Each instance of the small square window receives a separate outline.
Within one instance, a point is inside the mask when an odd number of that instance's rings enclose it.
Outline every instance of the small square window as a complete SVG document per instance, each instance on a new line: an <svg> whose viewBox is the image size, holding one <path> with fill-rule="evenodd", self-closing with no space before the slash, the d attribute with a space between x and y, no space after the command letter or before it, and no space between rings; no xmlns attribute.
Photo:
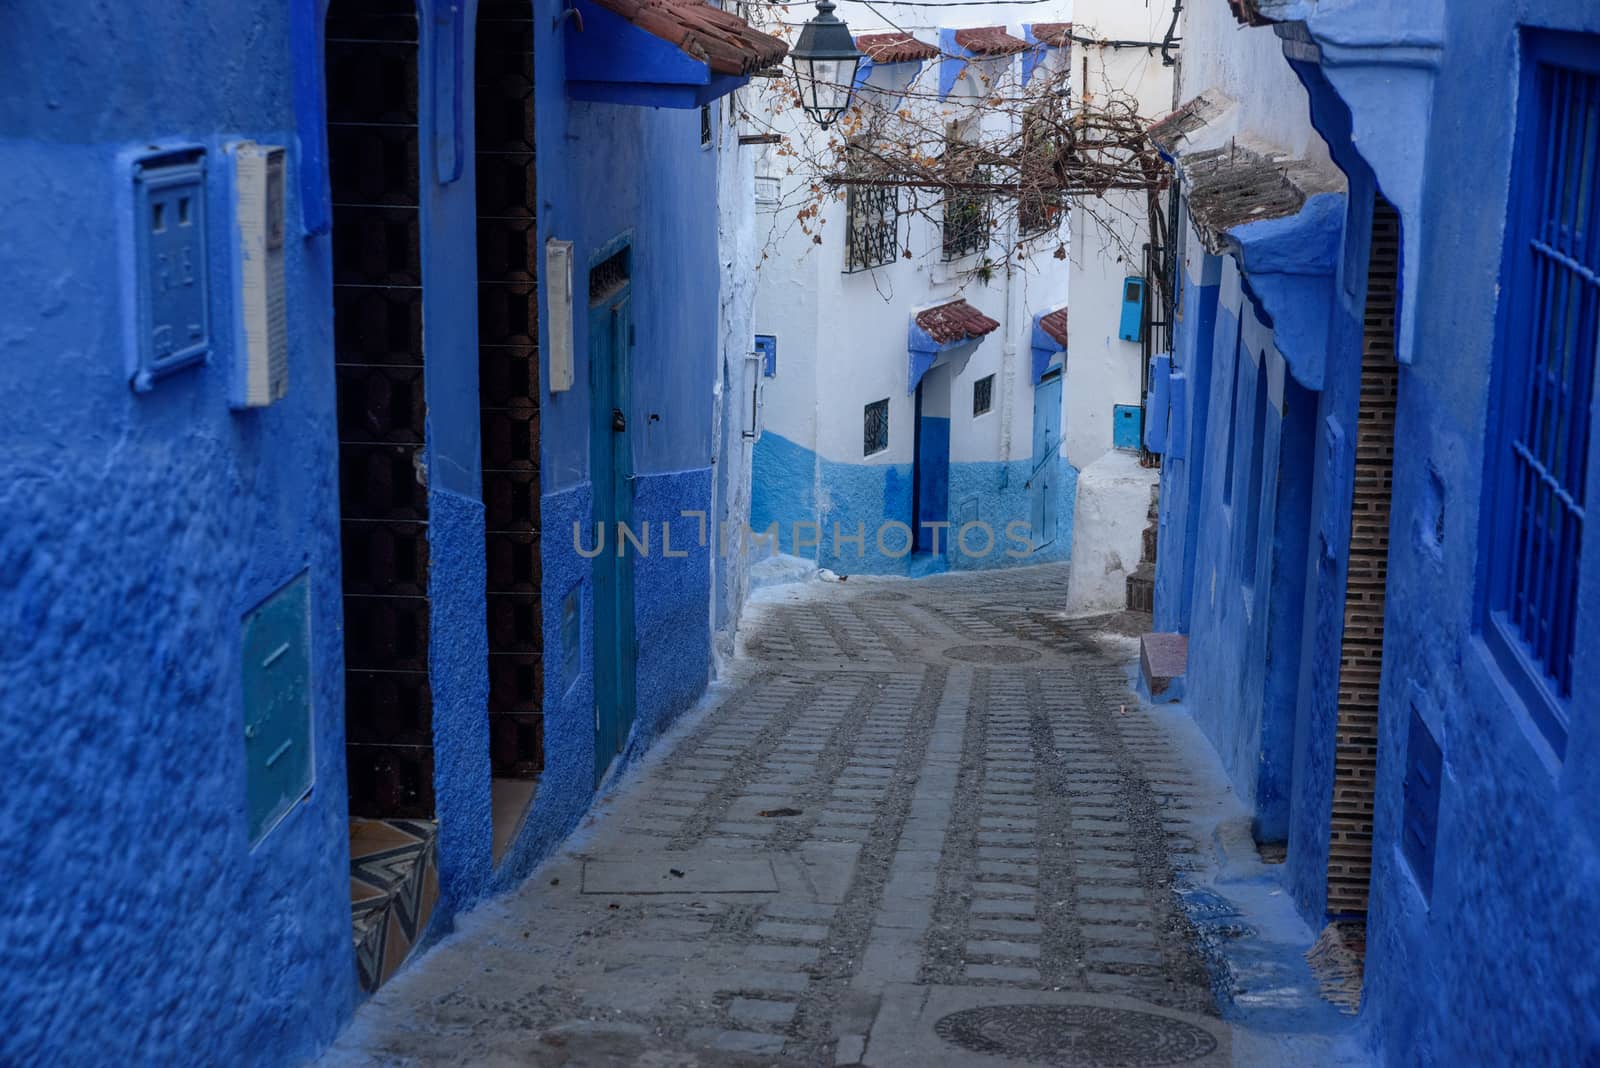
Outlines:
<svg viewBox="0 0 1600 1068"><path fill-rule="evenodd" d="M975 381L973 389L973 413L975 417L990 412L992 407L994 375L991 374Z"/></svg>
<svg viewBox="0 0 1600 1068"><path fill-rule="evenodd" d="M700 146L705 147L712 145L714 138L714 130L715 126L711 104L701 105L700 114Z"/></svg>
<svg viewBox="0 0 1600 1068"><path fill-rule="evenodd" d="M867 404L864 409L864 455L870 455L888 448L888 398Z"/></svg>

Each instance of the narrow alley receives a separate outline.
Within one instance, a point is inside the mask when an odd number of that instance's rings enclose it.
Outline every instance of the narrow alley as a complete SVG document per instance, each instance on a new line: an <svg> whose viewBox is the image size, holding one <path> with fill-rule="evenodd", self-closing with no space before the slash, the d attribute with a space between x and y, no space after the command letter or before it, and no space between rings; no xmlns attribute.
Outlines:
<svg viewBox="0 0 1600 1068"><path fill-rule="evenodd" d="M360 1011L324 1064L715 1065L1098 1065L1335 1063L1317 1036L1293 1058L1245 1056L1235 1043L1267 1041L1230 1029L1177 883L1208 866L1215 824L1232 811L1219 775L1193 765L1199 754L1128 692L1132 616L1063 620L1055 607L1066 567L1056 565L990 575L800 584L761 591L752 601L739 655L696 713L599 805L582 830L520 889L459 918L457 933L387 985ZM1301 1001L1324 1024L1336 1014L1309 990Z"/></svg>

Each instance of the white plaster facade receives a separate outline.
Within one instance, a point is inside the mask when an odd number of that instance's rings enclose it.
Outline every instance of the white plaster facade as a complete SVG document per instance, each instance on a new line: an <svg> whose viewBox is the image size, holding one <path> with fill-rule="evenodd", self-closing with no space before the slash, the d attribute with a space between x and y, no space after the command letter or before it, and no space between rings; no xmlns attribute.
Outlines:
<svg viewBox="0 0 1600 1068"><path fill-rule="evenodd" d="M928 217L905 210L914 195L923 206L938 200L930 191L901 190L900 255L882 267L846 272L847 206L842 189L810 224L820 244L795 221L812 175L794 173L789 160L769 145L757 165L759 263L754 332L777 338L777 373L766 381L761 429L816 455L822 463L880 466L913 464L916 405L908 374L908 329L915 312L960 298L1001 324L995 332L943 355L923 379L923 414L950 416L949 463L1027 463L1032 455L1035 390L1031 367L1034 318L1067 302L1069 263L1053 254L1068 240L1066 223L1028 238L1029 254L1009 270L998 266L988 278L975 275L985 253L945 262L937 208ZM946 101L936 101L942 59L875 66L867 90L912 90L901 106L939 114L943 120L1012 123L1014 116L978 106L984 95L980 77L1017 84L1023 56L972 61ZM1012 9L965 7L938 9L840 0L838 13L858 35L901 30L937 47L941 30L997 25L1016 14ZM755 126L795 139L827 139L833 132L820 130L797 109L758 116ZM863 449L865 405L888 400L888 448L866 455ZM1029 23L1069 21L1070 0L1029 6ZM990 257L1016 239L1014 212L1004 211L993 230ZM818 475L816 513L825 516L834 511L836 488ZM991 409L974 414L974 385L992 374ZM958 523L972 504L951 492L950 518ZM1042 62L1052 68L1067 62L1066 50L1049 49ZM1013 20L1004 26L1013 37L1024 37L1023 23Z"/></svg>

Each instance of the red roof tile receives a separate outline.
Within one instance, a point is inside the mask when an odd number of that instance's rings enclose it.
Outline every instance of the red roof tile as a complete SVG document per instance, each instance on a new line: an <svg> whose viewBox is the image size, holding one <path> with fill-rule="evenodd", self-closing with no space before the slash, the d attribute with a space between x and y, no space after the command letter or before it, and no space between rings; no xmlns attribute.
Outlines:
<svg viewBox="0 0 1600 1068"><path fill-rule="evenodd" d="M1035 40L1051 47L1064 48L1070 47L1073 24L1069 22L1057 22L1053 23L1037 23L1032 25L1031 29Z"/></svg>
<svg viewBox="0 0 1600 1068"><path fill-rule="evenodd" d="M985 57L1012 55L1026 50L1028 46L1026 42L1007 33L1003 26L977 28L957 30L955 34L956 44L976 56Z"/></svg>
<svg viewBox="0 0 1600 1068"><path fill-rule="evenodd" d="M947 344L984 336L997 329L999 322L985 315L963 300L958 299L920 312L916 316L916 324L938 344Z"/></svg>
<svg viewBox="0 0 1600 1068"><path fill-rule="evenodd" d="M752 28L744 19L699 0L594 0L599 6L611 11L643 30L674 45L687 54L707 64L714 73L729 75L746 75L779 62L787 52L787 45L782 41Z"/></svg>
<svg viewBox="0 0 1600 1068"><path fill-rule="evenodd" d="M1068 309L1064 307L1041 316L1039 323L1041 330L1064 348L1067 346L1068 334Z"/></svg>
<svg viewBox="0 0 1600 1068"><path fill-rule="evenodd" d="M1261 14L1255 0L1228 0L1229 5L1237 21L1248 26L1261 26L1272 25L1272 20Z"/></svg>
<svg viewBox="0 0 1600 1068"><path fill-rule="evenodd" d="M856 47L875 64L887 64L925 60L937 57L940 53L936 46L918 40L908 33L861 34L855 38Z"/></svg>

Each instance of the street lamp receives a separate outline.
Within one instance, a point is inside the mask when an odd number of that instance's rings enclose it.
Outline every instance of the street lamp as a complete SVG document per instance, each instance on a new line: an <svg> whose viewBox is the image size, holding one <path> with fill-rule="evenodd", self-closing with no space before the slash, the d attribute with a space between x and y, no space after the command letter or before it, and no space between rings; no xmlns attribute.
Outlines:
<svg viewBox="0 0 1600 1068"><path fill-rule="evenodd" d="M857 67L862 57L856 49L847 24L833 15L835 4L829 0L819 0L817 6L818 15L806 23L791 54L802 105L811 118L826 129L850 107Z"/></svg>

